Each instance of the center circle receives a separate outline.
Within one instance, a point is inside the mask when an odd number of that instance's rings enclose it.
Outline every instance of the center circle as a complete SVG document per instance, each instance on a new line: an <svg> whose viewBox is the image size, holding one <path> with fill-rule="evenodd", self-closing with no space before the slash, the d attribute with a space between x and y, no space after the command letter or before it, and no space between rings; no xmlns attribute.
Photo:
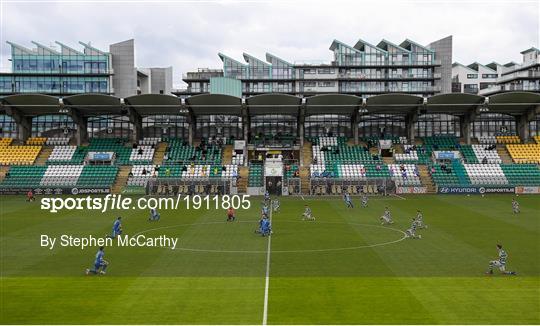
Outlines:
<svg viewBox="0 0 540 326"><path fill-rule="evenodd" d="M298 243L302 243L302 235L296 236L297 233L313 232L313 226L321 227L330 229L324 235L335 238L343 238L346 244L338 247L320 248L284 249L276 248L273 242L272 253L301 253L343 251L377 247L394 244L406 239L406 233L401 230L387 226L371 224L317 221L313 222L309 221L295 221L279 220L279 225L286 223L306 224L301 227L286 231L283 237L289 237L293 242L298 239ZM253 230L258 221L251 220L249 221L223 222L209 222L180 224L160 227L144 230L136 233L132 236L145 235L158 231L189 227L194 229L189 230L194 233L191 237L196 239L197 235L205 232L213 235L218 236L223 234L223 228L219 225L228 224L250 225L246 228L245 226L238 232L249 232L249 234L254 236ZM258 254L267 253L266 246L261 246L261 249L219 249L190 247L182 243L183 237L179 237L179 243L174 250L193 252L220 253L229 253ZM371 243L353 244L346 238L362 237L373 238L380 237L380 231L387 233L398 234L399 238L394 236L390 239L387 235L382 236L385 239L376 239ZM336 234L331 233L333 228L341 228L351 234L339 234L340 231ZM281 228L275 229L276 234L272 237L281 237L280 232ZM234 235L229 240L234 243L234 237L239 235ZM315 239L324 243L325 239ZM366 232L361 235L354 232ZM204 229L201 233L199 227ZM371 231L363 231L368 228Z"/></svg>

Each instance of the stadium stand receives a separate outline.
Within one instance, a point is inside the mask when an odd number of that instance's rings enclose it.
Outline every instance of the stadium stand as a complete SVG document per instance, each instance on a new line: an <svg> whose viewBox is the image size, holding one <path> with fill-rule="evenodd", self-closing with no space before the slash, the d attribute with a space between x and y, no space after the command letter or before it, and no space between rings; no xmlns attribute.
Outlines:
<svg viewBox="0 0 540 326"><path fill-rule="evenodd" d="M70 139L66 137L49 137L51 138L47 138L46 145L51 146L57 146L64 145L64 146L69 144Z"/></svg>
<svg viewBox="0 0 540 326"><path fill-rule="evenodd" d="M139 145L154 146L161 142L161 138L157 137L146 137L139 141Z"/></svg>
<svg viewBox="0 0 540 326"><path fill-rule="evenodd" d="M145 186L150 178L155 175L155 165L134 165L131 170L127 182L127 186Z"/></svg>
<svg viewBox="0 0 540 326"><path fill-rule="evenodd" d="M110 187L115 181L118 170L116 166L62 165L53 165L49 166L11 166L4 180L0 184L0 186L10 188L38 187L42 186L47 187L54 187L71 186L95 188L96 187Z"/></svg>
<svg viewBox="0 0 540 326"><path fill-rule="evenodd" d="M496 140L498 144L520 144L521 142L519 136L515 135L502 135L500 136L496 136Z"/></svg>
<svg viewBox="0 0 540 326"><path fill-rule="evenodd" d="M434 183L440 186L465 186L470 185L470 181L468 180L467 176L460 171L461 174L457 173L454 167L457 165L453 163L451 167L443 164L435 164L430 167L434 170L431 173ZM456 164L461 164L460 162Z"/></svg>
<svg viewBox="0 0 540 326"><path fill-rule="evenodd" d="M367 172L363 164L341 164L340 166L339 164L339 169L338 176L347 179L362 180L366 180L367 178Z"/></svg>
<svg viewBox="0 0 540 326"><path fill-rule="evenodd" d="M33 145L42 146L46 144L47 138L45 137L31 137L27 139L26 144L27 145Z"/></svg>
<svg viewBox="0 0 540 326"><path fill-rule="evenodd" d="M238 165L230 164L226 165L222 166L224 167L214 166L211 170L211 177L219 177L223 179L232 179L237 177L238 175ZM216 169L220 169L218 171L220 172L216 173Z"/></svg>
<svg viewBox="0 0 540 326"><path fill-rule="evenodd" d="M6 146L0 150L0 164L5 165L32 165L39 154L43 146Z"/></svg>
<svg viewBox="0 0 540 326"><path fill-rule="evenodd" d="M465 164L464 166L468 176L472 185L507 185L508 181L504 173L499 164Z"/></svg>
<svg viewBox="0 0 540 326"><path fill-rule="evenodd" d="M477 163L480 161L479 160L472 146L470 145L461 145L461 146L460 150L462 154L465 161L465 162L470 163Z"/></svg>
<svg viewBox="0 0 540 326"><path fill-rule="evenodd" d="M0 138L0 149L4 148L10 145L13 141L13 139L11 138Z"/></svg>
<svg viewBox="0 0 540 326"><path fill-rule="evenodd" d="M417 167L413 164L390 164L388 167L392 180L395 180L396 185L403 186L420 186L421 184Z"/></svg>
<svg viewBox="0 0 540 326"><path fill-rule="evenodd" d="M497 142L496 136L480 136L478 139L479 144L488 145L496 144Z"/></svg>
<svg viewBox="0 0 540 326"><path fill-rule="evenodd" d="M233 153L232 160L232 164L235 165L243 165L244 163L244 154L240 153Z"/></svg>
<svg viewBox="0 0 540 326"><path fill-rule="evenodd" d="M395 161L398 162L404 162L417 163L419 162L419 158L417 150L412 150L413 145L404 145L405 153L398 153L394 154Z"/></svg>
<svg viewBox="0 0 540 326"><path fill-rule="evenodd" d="M48 159L47 163L52 164L62 164L67 162L71 162L75 153L77 149L77 146L70 146L60 145L54 147Z"/></svg>
<svg viewBox="0 0 540 326"><path fill-rule="evenodd" d="M263 165L258 163L255 163L250 165L248 180L248 187L259 187L263 186Z"/></svg>
<svg viewBox="0 0 540 326"><path fill-rule="evenodd" d="M48 187L53 186L74 186L76 185L84 167L83 165L50 165L45 172L40 182L40 185Z"/></svg>
<svg viewBox="0 0 540 326"><path fill-rule="evenodd" d="M484 145L471 145L472 149L477 160L477 162L483 163L484 159L484 157L487 161L487 163L492 163L501 164L502 160L494 146L492 149L488 149L491 147ZM464 145L463 144L462 149L464 148L468 145ZM472 163L476 163L474 162L469 162Z"/></svg>
<svg viewBox="0 0 540 326"><path fill-rule="evenodd" d="M118 173L118 167L114 166L102 165L86 165L83 169L77 183L78 188L79 187L97 188L102 187L110 187L114 182Z"/></svg>
<svg viewBox="0 0 540 326"><path fill-rule="evenodd" d="M129 159L129 163L135 164L139 162L151 162L153 159L155 151L154 147L149 145L139 145L138 147L132 148Z"/></svg>
<svg viewBox="0 0 540 326"><path fill-rule="evenodd" d="M507 144L506 147L513 161L517 163L540 163L540 144Z"/></svg>
<svg viewBox="0 0 540 326"><path fill-rule="evenodd" d="M514 185L532 186L536 186L540 185L540 170L538 166L533 164L503 164L500 166L507 179L509 184Z"/></svg>
<svg viewBox="0 0 540 326"><path fill-rule="evenodd" d="M294 177L295 173L298 171L299 174L299 166L295 164L290 164L292 165L284 166L284 178L287 179Z"/></svg>
<svg viewBox="0 0 540 326"><path fill-rule="evenodd" d="M13 166L9 169L8 173L4 179L0 184L3 187L9 188L32 187L38 187L44 175L47 168L46 166Z"/></svg>
<svg viewBox="0 0 540 326"><path fill-rule="evenodd" d="M194 162L197 163L205 163L215 165L220 165L222 162L222 150L217 145L191 146L184 141L179 139L169 139L169 146L167 149L165 164Z"/></svg>

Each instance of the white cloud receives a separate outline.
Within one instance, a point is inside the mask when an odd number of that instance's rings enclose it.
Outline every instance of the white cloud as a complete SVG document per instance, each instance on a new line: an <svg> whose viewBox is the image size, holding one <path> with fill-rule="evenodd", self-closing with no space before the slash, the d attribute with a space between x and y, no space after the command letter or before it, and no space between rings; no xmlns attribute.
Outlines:
<svg viewBox="0 0 540 326"><path fill-rule="evenodd" d="M173 1L156 2L142 1L115 1L111 2L101 1L47 2L3 2L2 7L1 37L2 65L8 65L9 47L4 41L9 40L29 47L32 39L48 45L56 40L76 47L79 40L90 41L98 48L107 49L109 44L132 38L136 41L136 65L141 66L174 66L174 85L182 87L181 74L199 67L220 68L221 62L216 54L221 51L240 60L243 51L263 59L266 51L290 61L320 60L331 61L331 53L328 48L334 38L353 45L360 38L376 44L383 38L398 43L407 38L425 44L453 34L454 60L467 64L474 61L485 62L497 61L502 63L521 60L519 51L539 44L540 5L538 1L420 1L361 1L345 0L323 1Z"/></svg>

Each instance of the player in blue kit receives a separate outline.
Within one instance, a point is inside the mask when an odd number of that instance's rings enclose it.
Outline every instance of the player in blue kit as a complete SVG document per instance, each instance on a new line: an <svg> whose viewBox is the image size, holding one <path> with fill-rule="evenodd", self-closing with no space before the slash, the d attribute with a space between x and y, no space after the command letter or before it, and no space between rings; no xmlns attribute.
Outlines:
<svg viewBox="0 0 540 326"><path fill-rule="evenodd" d="M151 209L150 210L150 214L149 221L159 221L160 219L160 215L157 209L153 208Z"/></svg>
<svg viewBox="0 0 540 326"><path fill-rule="evenodd" d="M269 236L272 232L271 226L271 222L269 218L266 217L262 219L261 224L261 234L264 238L264 236Z"/></svg>
<svg viewBox="0 0 540 326"><path fill-rule="evenodd" d="M100 247L97 253L96 254L94 262L94 268L92 269L86 269L86 275L95 274L101 274L101 275L105 274L105 271L108 265L108 261L104 260L104 246Z"/></svg>
<svg viewBox="0 0 540 326"><path fill-rule="evenodd" d="M113 224L112 233L113 234L106 236L113 239L122 234L122 230L121 217L118 217Z"/></svg>

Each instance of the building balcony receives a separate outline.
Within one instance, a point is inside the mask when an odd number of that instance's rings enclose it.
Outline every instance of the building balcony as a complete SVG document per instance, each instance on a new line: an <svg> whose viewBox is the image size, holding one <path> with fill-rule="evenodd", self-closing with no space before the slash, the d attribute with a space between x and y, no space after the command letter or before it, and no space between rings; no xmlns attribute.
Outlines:
<svg viewBox="0 0 540 326"><path fill-rule="evenodd" d="M497 79L497 83L502 83L513 80L518 79L532 79L539 78L540 80L540 71L528 70L522 70L524 71L519 71L501 76Z"/></svg>
<svg viewBox="0 0 540 326"><path fill-rule="evenodd" d="M185 74L182 75L182 79L185 80L208 80L212 77L222 77L224 76L223 71L222 69L212 69L200 68L202 69L198 69L198 71L194 72L189 72Z"/></svg>
<svg viewBox="0 0 540 326"><path fill-rule="evenodd" d="M501 92L514 91L527 91L540 92L540 86L530 85L532 86L524 86L520 84L510 84L508 85L491 85L491 86L484 89L479 90L478 95L486 96L494 94Z"/></svg>

